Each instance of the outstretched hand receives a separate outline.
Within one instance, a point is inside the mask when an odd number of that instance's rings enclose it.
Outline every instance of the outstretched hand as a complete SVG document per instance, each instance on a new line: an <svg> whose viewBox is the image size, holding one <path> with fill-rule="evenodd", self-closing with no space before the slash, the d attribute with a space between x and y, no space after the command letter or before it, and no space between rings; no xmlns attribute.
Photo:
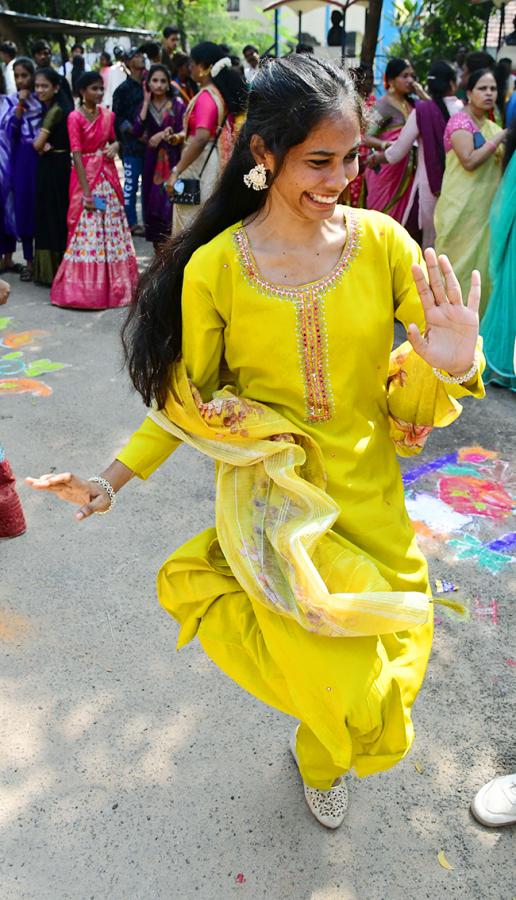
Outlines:
<svg viewBox="0 0 516 900"><path fill-rule="evenodd" d="M407 330L408 338L415 352L431 366L446 371L452 376L458 376L466 374L473 364L479 329L479 319L478 314L481 292L480 272L474 270L471 277L471 286L466 307L463 303L460 286L448 258L442 255L437 258L434 249L427 249L424 254L428 272L428 282L420 265L412 265L412 271L416 285L424 310L426 324L423 336L415 324L410 324Z"/></svg>
<svg viewBox="0 0 516 900"><path fill-rule="evenodd" d="M71 503L81 505L74 518L81 520L88 517L94 513L105 512L110 508L110 500L107 493L98 483L89 481L69 473L47 474L36 478L28 477L24 480L35 490L45 490L55 494L61 499Z"/></svg>

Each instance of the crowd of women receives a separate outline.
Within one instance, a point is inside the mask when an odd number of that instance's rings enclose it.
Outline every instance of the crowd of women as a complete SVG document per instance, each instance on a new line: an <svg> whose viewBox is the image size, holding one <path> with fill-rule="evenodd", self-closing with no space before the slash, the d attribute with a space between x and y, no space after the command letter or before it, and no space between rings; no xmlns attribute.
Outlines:
<svg viewBox="0 0 516 900"><path fill-rule="evenodd" d="M480 271L482 282L480 313L487 362L486 379L516 390L514 363L516 331L516 308L513 297L516 272L514 267L516 234L516 190L514 150L516 143L516 119L505 128L505 110L511 87L511 77L502 81L488 54L475 52L466 57L466 67L460 80L456 68L442 59L430 65L425 89L415 82L414 70L408 60L390 59L385 72L386 94L377 102L368 94L371 123L365 134L362 149L362 172L350 188L350 204L381 211L398 220L424 248L435 247L438 253L446 253L465 293L473 267Z"/></svg>
<svg viewBox="0 0 516 900"><path fill-rule="evenodd" d="M59 75L50 67L36 69L31 59L20 57L13 64L16 92L0 100L0 269L7 272L21 268L12 262L17 239L21 242L25 262L20 278L51 286L52 304L94 309L130 304L138 276L131 232L136 234L136 187L142 174L143 234L157 248L169 234L176 234L190 225L214 186L230 155L242 120L249 87L222 47L205 41L192 49L190 58L179 53L173 79L167 66L157 61L147 71L141 49L129 54L126 84L114 93L113 111L102 105L104 81L102 72L84 72L76 83L80 104L75 109ZM510 72L502 80L489 54L474 52L467 55L462 73L443 59L430 65L424 87L417 83L412 65L406 59L391 59L385 69L385 94L376 101L367 71L353 71L370 115L362 137L360 173L348 188L349 205L381 211L399 221L422 246L448 254L464 292L474 265L480 271L483 285L480 311L488 359L487 378L516 390L513 361L515 322L507 286L515 281L504 236L514 231L511 189L514 179L511 161L516 124L505 128L504 115L511 88ZM124 156L125 202L116 163L119 153ZM123 92L130 105L116 102Z"/></svg>
<svg viewBox="0 0 516 900"><path fill-rule="evenodd" d="M102 104L105 83L101 71L84 72L77 80L78 106L63 88L63 78L51 67L36 68L32 59L18 56L13 65L16 92L0 97L0 272L19 272L21 280L51 286L50 299L57 306L96 309L130 304L138 276L136 256L124 206L124 196L116 162L121 149L115 113ZM239 115L246 105L246 83L219 46L206 41L192 49L191 72L198 86L186 103L185 84L173 83L168 67L160 63L152 65L143 78L142 98L130 120L121 124L143 148L143 214L146 238L157 247L171 232L182 229L195 214L201 197L189 194L190 178L202 181L203 199L215 184L222 162L230 156ZM22 249L25 265L15 264L13 257L18 240ZM184 197L172 189L180 176ZM174 215L174 194L179 201Z"/></svg>
<svg viewBox="0 0 516 900"><path fill-rule="evenodd" d="M158 575L159 600L179 625L178 648L197 637L206 653L227 675L258 699L300 721L289 742L310 811L321 824L334 830L343 822L348 804L347 772L352 768L362 777L385 771L403 759L414 740L411 709L423 680L432 642L432 604L428 572L405 508L401 473L394 454L410 455L421 450L432 428L449 424L458 415L457 397L483 397L483 356L478 342L479 272L472 271L465 301L449 260L426 249L427 281L420 247L393 217L340 205L341 196L358 173L358 145L367 128L363 105L348 74L315 56L295 54L262 67L253 80L245 120L222 176L191 224L171 238L141 278L122 334L129 374L150 413L108 467L89 480L67 471L26 479L31 486L75 504L77 521L111 510L118 493L136 476L144 480L184 441L217 462L216 523L173 552ZM172 174L171 185L193 194L200 176L199 142L192 139ZM405 325L409 341L391 353L394 317ZM475 806L483 821L494 824L492 796ZM401 181L396 190L408 208L413 186ZM505 823L512 820L512 801L496 804ZM411 84L407 64L392 77ZM483 76L468 88L468 107L473 95ZM428 122L416 120L426 137Z"/></svg>
<svg viewBox="0 0 516 900"><path fill-rule="evenodd" d="M150 411L141 427L101 474L85 479L67 472L26 479L30 485L78 505L77 520L110 511L120 490L135 476L145 479L184 441L218 462L216 524L174 551L158 574L159 600L179 624L179 648L197 636L209 657L249 693L300 721L290 741L309 809L329 829L341 825L348 805L346 774L352 767L361 776L382 772L403 759L415 738L410 712L424 677L432 640L432 600L427 568L405 509L402 477L395 456L420 452L432 428L450 424L458 414L457 397L482 397L484 361L478 339L481 276L494 276L483 297L488 376L501 377L488 341L491 310L499 333L507 325L515 242L514 136L491 119L499 89L490 67L480 66L467 74L463 107L456 104L456 71L441 61L429 69L427 90L417 85L407 60L390 60L386 72L386 96L370 106L371 126L351 78L327 62L299 54L261 66L248 91L221 48L207 42L192 50L192 76L202 89L187 104L170 97L168 72L158 63L149 70L143 101L125 130L137 140L145 137L144 217L156 244L171 227L173 234L138 283L122 337L131 381ZM54 213L53 190L70 176L67 137L73 158L66 248L50 292L56 305L120 305L130 300L137 267L115 162L118 147L113 112L101 107L103 76L87 72L78 80L81 107L66 111L50 71L34 72L26 59L14 65L17 93L6 101L2 130L19 153L6 156L16 191L8 198L26 256L26 278L58 262L46 232L36 233L36 258L30 267L36 224ZM356 202L370 209L344 208L339 201L358 175L360 142L373 149ZM15 192L32 190L35 198L33 231ZM406 326L408 342L391 353L394 317ZM419 243L434 242L452 258L425 249L426 275ZM28 166L37 150L48 157L48 168ZM170 225L162 208L166 193L175 201ZM505 176L499 188L504 143ZM238 122L247 96L246 119Z"/></svg>

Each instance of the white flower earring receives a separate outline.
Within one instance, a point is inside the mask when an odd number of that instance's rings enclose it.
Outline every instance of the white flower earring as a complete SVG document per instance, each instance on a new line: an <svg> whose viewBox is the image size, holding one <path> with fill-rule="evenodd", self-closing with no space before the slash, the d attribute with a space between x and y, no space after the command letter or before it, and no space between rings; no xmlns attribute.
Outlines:
<svg viewBox="0 0 516 900"><path fill-rule="evenodd" d="M255 166L246 174L243 177L244 182L247 187L256 191L267 189L267 171L264 164L260 163Z"/></svg>

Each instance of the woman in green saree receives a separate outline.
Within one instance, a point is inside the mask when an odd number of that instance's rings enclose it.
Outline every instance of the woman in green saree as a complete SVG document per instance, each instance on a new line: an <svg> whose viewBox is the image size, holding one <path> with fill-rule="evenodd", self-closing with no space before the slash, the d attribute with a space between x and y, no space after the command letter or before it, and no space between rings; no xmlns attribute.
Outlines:
<svg viewBox="0 0 516 900"><path fill-rule="evenodd" d="M488 119L488 115L494 106L497 94L496 80L490 70L483 69L475 72L470 76L467 87L468 102L464 110L451 117L447 124L444 136L446 163L441 192L435 209L436 252L448 256L463 290L467 287L473 264L481 272L482 286L481 316L485 313L491 289L489 278L489 211L501 177L502 144L507 132Z"/></svg>

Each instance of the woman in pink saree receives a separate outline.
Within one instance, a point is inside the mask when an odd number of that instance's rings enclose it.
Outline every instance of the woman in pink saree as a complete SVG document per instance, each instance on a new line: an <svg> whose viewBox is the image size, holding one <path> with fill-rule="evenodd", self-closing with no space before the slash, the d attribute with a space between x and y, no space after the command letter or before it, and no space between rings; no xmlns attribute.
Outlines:
<svg viewBox="0 0 516 900"><path fill-rule="evenodd" d="M114 130L114 114L100 105L103 93L103 83L100 74L88 72L82 76L78 85L82 99L81 106L68 116L68 129L74 161L70 184L70 202L68 214L68 246L51 288L51 302L56 306L89 309L101 309L129 305L138 276L136 257L124 210L123 194L114 159L118 151Z"/></svg>
<svg viewBox="0 0 516 900"><path fill-rule="evenodd" d="M416 166L416 151L413 146L407 155L398 163L391 165L384 164L366 171L365 175L367 208L384 212L403 224L414 238L418 238L417 209L414 216L407 209L412 189ZM410 96L415 89L414 73L409 61L395 58L389 61L386 68L385 81L387 92L375 105L373 116L374 124L366 142L375 149L384 150L399 137L401 131L414 107L414 103Z"/></svg>

